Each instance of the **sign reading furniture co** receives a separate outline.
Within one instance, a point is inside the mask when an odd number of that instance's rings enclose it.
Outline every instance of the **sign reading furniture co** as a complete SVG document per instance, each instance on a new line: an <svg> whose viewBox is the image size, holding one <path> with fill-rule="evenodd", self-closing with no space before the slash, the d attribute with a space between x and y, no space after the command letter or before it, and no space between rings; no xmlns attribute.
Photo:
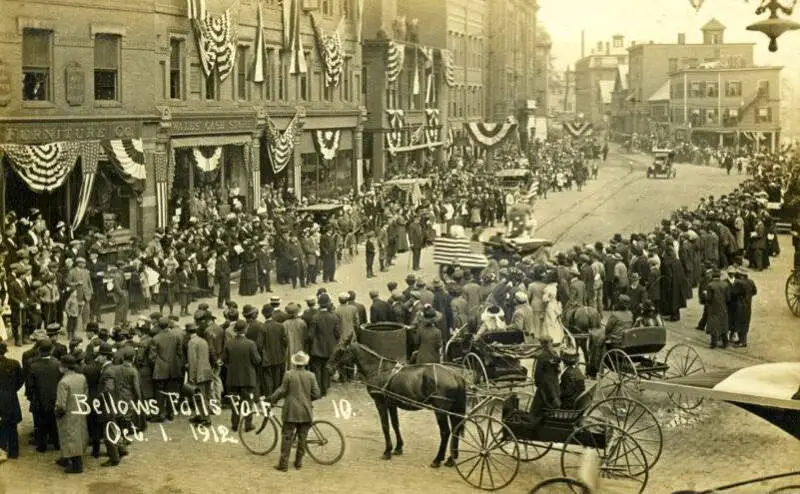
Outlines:
<svg viewBox="0 0 800 494"><path fill-rule="evenodd" d="M7 124L0 126L0 142L15 143L22 144L61 141L75 141L113 139L127 139L141 137L141 124L129 122L99 123L71 122L53 123L41 122L35 124L31 123Z"/></svg>

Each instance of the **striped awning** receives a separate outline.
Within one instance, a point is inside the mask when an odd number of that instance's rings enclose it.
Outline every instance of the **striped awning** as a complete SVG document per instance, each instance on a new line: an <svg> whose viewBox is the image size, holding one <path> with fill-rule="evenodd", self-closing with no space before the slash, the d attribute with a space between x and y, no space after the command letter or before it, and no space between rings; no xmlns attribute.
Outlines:
<svg viewBox="0 0 800 494"><path fill-rule="evenodd" d="M468 268L485 268L488 264L488 260L484 253L484 248L482 243L478 242L473 242L465 238L459 238L439 237L434 240L434 263L438 264L451 265L458 264L463 267Z"/></svg>

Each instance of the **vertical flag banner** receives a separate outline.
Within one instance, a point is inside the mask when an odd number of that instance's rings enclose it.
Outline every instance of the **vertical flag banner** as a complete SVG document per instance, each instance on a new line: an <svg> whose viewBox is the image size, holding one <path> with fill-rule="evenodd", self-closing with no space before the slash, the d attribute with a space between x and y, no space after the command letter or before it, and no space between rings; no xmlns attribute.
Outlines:
<svg viewBox="0 0 800 494"><path fill-rule="evenodd" d="M154 156L156 191L157 223L158 228L165 228L169 223L168 209L169 199L169 190L168 155L165 153L157 153Z"/></svg>
<svg viewBox="0 0 800 494"><path fill-rule="evenodd" d="M258 6L258 23L255 44L255 58L253 74L253 81L257 83L262 83L265 79L265 43L263 31L263 15L261 2Z"/></svg>

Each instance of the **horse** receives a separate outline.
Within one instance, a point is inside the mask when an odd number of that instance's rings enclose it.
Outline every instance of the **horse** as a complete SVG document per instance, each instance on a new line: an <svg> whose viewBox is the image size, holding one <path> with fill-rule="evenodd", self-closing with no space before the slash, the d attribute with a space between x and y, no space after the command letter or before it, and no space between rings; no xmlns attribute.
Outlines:
<svg viewBox="0 0 800 494"><path fill-rule="evenodd" d="M430 466L438 469L443 462L448 441L451 447L445 466L452 467L456 465L461 428L458 423L466 416L467 393L467 383L456 369L440 364L404 364L384 357L358 342L351 342L338 347L329 360L328 367L334 369L341 365L353 365L365 376L367 390L374 402L380 418L385 441L384 460L390 460L393 455L402 455L404 443L399 427L398 408L409 411L428 409L434 410L440 434L440 442L437 454ZM393 450L389 427L389 419L396 435L396 445Z"/></svg>

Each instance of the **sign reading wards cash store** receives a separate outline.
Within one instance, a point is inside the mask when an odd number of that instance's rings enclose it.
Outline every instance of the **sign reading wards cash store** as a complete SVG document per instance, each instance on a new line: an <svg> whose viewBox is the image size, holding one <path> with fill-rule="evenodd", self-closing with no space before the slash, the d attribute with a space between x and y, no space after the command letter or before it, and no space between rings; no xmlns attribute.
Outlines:
<svg viewBox="0 0 800 494"><path fill-rule="evenodd" d="M44 143L59 141L79 141L113 139L128 139L141 137L141 122L96 122L92 123L80 122L64 122L10 123L0 126L0 142L25 144Z"/></svg>
<svg viewBox="0 0 800 494"><path fill-rule="evenodd" d="M222 118L210 120L204 119L174 119L171 123L171 130L172 134L218 134L247 132L255 130L257 125L255 118L251 117L238 117L234 118Z"/></svg>

